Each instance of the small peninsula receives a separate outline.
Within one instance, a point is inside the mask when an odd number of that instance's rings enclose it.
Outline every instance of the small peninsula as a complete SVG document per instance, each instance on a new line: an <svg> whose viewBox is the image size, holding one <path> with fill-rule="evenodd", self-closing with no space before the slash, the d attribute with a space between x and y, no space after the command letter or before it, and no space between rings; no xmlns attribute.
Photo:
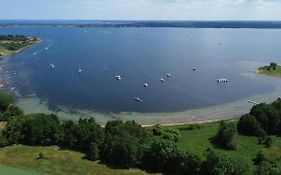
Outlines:
<svg viewBox="0 0 281 175"><path fill-rule="evenodd" d="M6 56L7 55L16 53L20 51L25 48L29 47L40 42L39 38L27 36L19 35L0 35L0 57Z"/></svg>
<svg viewBox="0 0 281 175"><path fill-rule="evenodd" d="M258 73L265 75L267 75L277 77L281 77L281 66L276 63L272 62L269 66L263 66L258 68Z"/></svg>

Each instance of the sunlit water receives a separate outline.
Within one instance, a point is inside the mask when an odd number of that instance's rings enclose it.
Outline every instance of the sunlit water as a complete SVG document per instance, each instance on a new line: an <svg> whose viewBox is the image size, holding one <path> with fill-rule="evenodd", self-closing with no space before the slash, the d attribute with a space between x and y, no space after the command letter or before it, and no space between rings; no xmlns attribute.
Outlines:
<svg viewBox="0 0 281 175"><path fill-rule="evenodd" d="M103 113L138 112L144 113L175 112L193 110L225 104L274 91L276 85L270 82L279 81L257 76L247 76L243 75L254 71L256 66L273 62L281 62L281 30L241 29L195 29L173 28L94 28L48 27L12 27L0 29L0 34L20 34L36 36L42 39L41 43L25 50L19 54L7 57L2 62L3 77L6 81L6 90L10 91L11 86L16 86L16 92L11 92L18 96L18 100L24 104L23 100L27 97L38 98L40 104L47 105L50 110L58 111L62 106L71 110L84 110ZM216 83L216 78L227 78L229 83ZM140 97L144 102L135 102L134 97ZM123 80L117 81L114 75L121 75ZM54 70L50 68L49 64L55 64ZM160 82L160 78L164 78L164 83ZM148 83L148 87L144 88L144 83ZM165 75L171 74L170 79ZM79 68L82 72L78 73Z"/></svg>

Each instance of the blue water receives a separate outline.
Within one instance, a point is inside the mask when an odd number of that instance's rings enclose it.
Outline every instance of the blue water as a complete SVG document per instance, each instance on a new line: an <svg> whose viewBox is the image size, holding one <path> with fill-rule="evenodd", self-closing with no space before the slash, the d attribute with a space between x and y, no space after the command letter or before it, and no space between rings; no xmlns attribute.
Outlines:
<svg viewBox="0 0 281 175"><path fill-rule="evenodd" d="M240 75L233 66L240 61L258 61L268 63L272 61L281 62L281 30L243 29L195 29L173 28L93 28L59 27L6 27L0 29L0 34L20 34L36 36L42 39L42 43L25 50L19 54L7 57L2 63L10 87L14 84L22 97L35 93L42 101L47 101L49 108L55 110L59 106L64 106L74 109L85 109L98 112L120 112L124 111L147 112L171 112L213 106L268 92L274 89L270 85L256 79ZM231 82L220 85L216 82L216 78L226 78ZM140 97L144 101L140 103L134 101L134 97ZM113 77L121 74L122 80L118 81ZM145 81L150 85L146 89L143 85ZM50 69L49 64L55 64L55 69ZM172 74L170 78L165 77L167 73ZM79 67L83 70L79 75L78 71ZM160 82L161 77L165 79L164 83ZM17 71L17 75L12 74ZM197 70L193 71L194 66Z"/></svg>

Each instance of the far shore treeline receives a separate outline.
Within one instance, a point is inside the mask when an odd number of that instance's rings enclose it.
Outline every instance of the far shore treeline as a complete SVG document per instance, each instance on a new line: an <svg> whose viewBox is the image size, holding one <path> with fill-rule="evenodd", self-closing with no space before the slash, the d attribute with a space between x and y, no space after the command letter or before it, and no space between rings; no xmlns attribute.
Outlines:
<svg viewBox="0 0 281 175"><path fill-rule="evenodd" d="M145 128L133 121L108 121L103 129L93 118L79 119L78 123L70 120L66 121L60 121L56 115L38 114L25 115L21 109L12 104L12 99L8 94L0 93L0 119L6 123L5 128L0 133L0 146L3 147L15 144L22 144L34 146L43 146L56 145L64 149L68 149L85 153L85 158L93 161L98 160L107 165L124 168L140 168L152 172L162 172L166 174L213 175L249 175L250 171L248 165L241 160L226 156L226 155L213 149L206 149L204 160L197 155L183 150L178 147L177 142L179 141L180 135L178 131L170 128L157 125L153 127ZM235 121L222 121L219 126L216 137L211 138L211 142L221 149L228 150L236 150L236 135L239 134L257 137L260 143L268 147L272 145L271 135L281 135L281 98L270 104L263 103L256 105L251 109L250 113L242 116L238 123ZM263 153L259 152L253 163L256 168L254 175L280 175L281 172L276 163L266 159ZM44 159L46 155L40 153L37 159Z"/></svg>

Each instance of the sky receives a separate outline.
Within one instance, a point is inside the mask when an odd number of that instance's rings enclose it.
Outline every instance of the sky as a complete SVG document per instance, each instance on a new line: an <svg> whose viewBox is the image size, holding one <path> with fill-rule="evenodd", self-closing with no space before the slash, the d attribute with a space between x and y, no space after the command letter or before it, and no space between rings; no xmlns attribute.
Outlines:
<svg viewBox="0 0 281 175"><path fill-rule="evenodd" d="M281 0L0 0L0 19L82 19L105 20L281 20Z"/></svg>

